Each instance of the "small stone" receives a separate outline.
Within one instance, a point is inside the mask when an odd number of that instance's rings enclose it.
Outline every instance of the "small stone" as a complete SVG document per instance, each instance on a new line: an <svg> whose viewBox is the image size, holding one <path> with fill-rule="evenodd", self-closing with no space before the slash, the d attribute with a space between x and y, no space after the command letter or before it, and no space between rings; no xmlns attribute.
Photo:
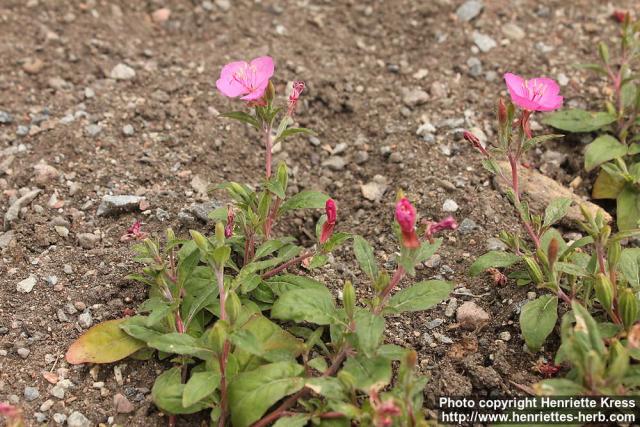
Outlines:
<svg viewBox="0 0 640 427"><path fill-rule="evenodd" d="M151 16L152 16L152 20L157 23L162 23L166 22L169 18L171 14L171 10L167 8L162 8L153 12Z"/></svg>
<svg viewBox="0 0 640 427"><path fill-rule="evenodd" d="M467 65L469 68L469 74L473 77L477 77L481 76L483 71L482 64L481 60L479 58L475 57L470 57L467 61Z"/></svg>
<svg viewBox="0 0 640 427"><path fill-rule="evenodd" d="M44 423L47 419L48 418L47 415L41 412L35 412L34 415L36 422L40 423Z"/></svg>
<svg viewBox="0 0 640 427"><path fill-rule="evenodd" d="M27 359L30 353L30 350L22 347L17 349L17 354L23 359Z"/></svg>
<svg viewBox="0 0 640 427"><path fill-rule="evenodd" d="M559 73L557 77L558 83L561 86L567 86L569 83L569 78L563 73Z"/></svg>
<svg viewBox="0 0 640 427"><path fill-rule="evenodd" d="M4 220L4 231L8 231L14 221L18 219L21 209L31 203L35 198L42 190L36 189L28 192L14 202L5 213Z"/></svg>
<svg viewBox="0 0 640 427"><path fill-rule="evenodd" d="M444 212L456 212L459 208L458 204L453 200L451 199L447 199L443 204L442 208Z"/></svg>
<svg viewBox="0 0 640 427"><path fill-rule="evenodd" d="M369 155L367 151L362 150L356 152L353 158L353 161L358 165L366 163L369 157Z"/></svg>
<svg viewBox="0 0 640 427"><path fill-rule="evenodd" d="M24 137L24 136L28 135L28 134L30 130L29 126L22 125L18 125L16 132L16 135L20 137Z"/></svg>
<svg viewBox="0 0 640 427"><path fill-rule="evenodd" d="M30 293L33 289L37 282L37 278L33 275L30 275L29 277L23 280L17 284L17 291L23 293Z"/></svg>
<svg viewBox="0 0 640 427"><path fill-rule="evenodd" d="M84 97L88 99L94 98L95 96L95 92L92 88L88 87L84 89Z"/></svg>
<svg viewBox="0 0 640 427"><path fill-rule="evenodd" d="M537 295L536 296L536 292L531 291L527 293L527 299L529 300L533 300L535 299Z"/></svg>
<svg viewBox="0 0 640 427"><path fill-rule="evenodd" d="M124 414L133 412L135 410L135 406L122 394L118 393L119 394L115 394L113 400L115 409L117 413L124 413Z"/></svg>
<svg viewBox="0 0 640 427"><path fill-rule="evenodd" d="M71 85L72 84L58 76L50 78L47 83L49 87L58 91L62 90L69 89L73 86Z"/></svg>
<svg viewBox="0 0 640 427"><path fill-rule="evenodd" d="M447 97L448 92L446 86L442 83L438 81L434 81L431 85L430 88L430 92L431 96L437 99L442 99Z"/></svg>
<svg viewBox="0 0 640 427"><path fill-rule="evenodd" d="M49 399L42 403L42 404L39 409L40 411L45 412L49 411L51 409L55 402L51 399Z"/></svg>
<svg viewBox="0 0 640 427"><path fill-rule="evenodd" d="M401 153L397 152L393 152L389 157L389 161L392 163L400 163L403 161L403 157Z"/></svg>
<svg viewBox="0 0 640 427"><path fill-rule="evenodd" d="M85 133L90 137L95 137L99 135L102 131L103 130L102 126L101 126L97 124L90 124L86 126L85 127Z"/></svg>
<svg viewBox="0 0 640 427"><path fill-rule="evenodd" d="M433 335L435 339L444 344L452 344L453 342L454 341L450 338L444 335L437 332L433 332Z"/></svg>
<svg viewBox="0 0 640 427"><path fill-rule="evenodd" d="M127 124L123 126L122 131L123 135L128 136L133 136L135 132L135 131L134 127L130 124Z"/></svg>
<svg viewBox="0 0 640 427"><path fill-rule="evenodd" d="M65 323L69 321L68 317L62 309L58 309L56 313L56 315L59 321L63 323Z"/></svg>
<svg viewBox="0 0 640 427"><path fill-rule="evenodd" d="M51 286L55 286L58 282L58 277L54 275L50 275L45 277L45 281Z"/></svg>
<svg viewBox="0 0 640 427"><path fill-rule="evenodd" d="M513 22L510 22L502 26L502 32L509 38L515 40L522 40L526 35L524 30Z"/></svg>
<svg viewBox="0 0 640 427"><path fill-rule="evenodd" d="M488 238L486 243L486 247L488 251L503 251L507 250L507 247L505 243L501 240L497 238L491 237L492 238Z"/></svg>
<svg viewBox="0 0 640 427"><path fill-rule="evenodd" d="M59 413L54 413L52 417L55 423L60 425L64 424L67 419L66 415Z"/></svg>
<svg viewBox="0 0 640 427"><path fill-rule="evenodd" d="M92 427L94 424L81 413L75 410L67 419L67 427Z"/></svg>
<svg viewBox="0 0 640 427"><path fill-rule="evenodd" d="M141 201L145 199L142 197L131 195L108 195L103 197L102 201L97 210L97 216L113 215L125 212L133 211L138 209Z"/></svg>
<svg viewBox="0 0 640 427"><path fill-rule="evenodd" d="M407 107L413 107L424 104L429 101L429 94L421 89L413 89L403 88L402 100Z"/></svg>
<svg viewBox="0 0 640 427"><path fill-rule="evenodd" d="M452 317L454 314L458 305L458 301L456 298L452 297L449 302L445 310L445 316L448 317Z"/></svg>
<svg viewBox="0 0 640 427"><path fill-rule="evenodd" d="M335 171L339 171L343 170L346 164L346 162L344 158L339 156L332 156L322 162L322 166L328 167L330 169Z"/></svg>
<svg viewBox="0 0 640 427"><path fill-rule="evenodd" d="M109 76L113 79L118 80L128 80L132 79L137 75L134 69L122 63L119 63L112 69Z"/></svg>
<svg viewBox="0 0 640 427"><path fill-rule="evenodd" d="M456 314L458 323L469 329L475 329L487 323L490 319L490 315L475 303L471 301L467 301L458 308Z"/></svg>
<svg viewBox="0 0 640 427"><path fill-rule="evenodd" d="M37 58L29 58L23 65L22 67L24 71L28 74L34 75L39 73L43 68L44 67L44 63L41 59Z"/></svg>
<svg viewBox="0 0 640 427"><path fill-rule="evenodd" d="M0 124L11 124L13 121L13 116L7 112L3 111L0 110Z"/></svg>
<svg viewBox="0 0 640 427"><path fill-rule="evenodd" d="M50 393L53 396L59 399L64 399L65 395L65 388L59 385L55 385L55 386L51 388Z"/></svg>
<svg viewBox="0 0 640 427"><path fill-rule="evenodd" d="M437 254L434 254L428 259L424 262L424 265L429 268L438 268L441 264L441 255Z"/></svg>
<svg viewBox="0 0 640 427"><path fill-rule="evenodd" d="M96 247L100 240L100 237L92 233L81 233L77 235L78 244L85 249L92 249Z"/></svg>
<svg viewBox="0 0 640 427"><path fill-rule="evenodd" d="M464 3L456 10L456 14L459 20L467 22L473 19L479 15L483 8L482 2L477 0L469 0Z"/></svg>
<svg viewBox="0 0 640 427"><path fill-rule="evenodd" d="M221 11L226 12L231 9L231 4L230 0L214 0L215 5L221 10Z"/></svg>
<svg viewBox="0 0 640 427"><path fill-rule="evenodd" d="M460 224L458 228L458 232L463 235L469 234L474 230L477 228L477 224L472 220L469 218L464 218Z"/></svg>
<svg viewBox="0 0 640 427"><path fill-rule="evenodd" d="M30 386L26 386L24 390L24 396L25 400L29 401L33 401L39 398L40 395L38 389L35 387Z"/></svg>
<svg viewBox="0 0 640 427"><path fill-rule="evenodd" d="M426 328L431 330L436 328L443 324L445 321L446 320L439 318L437 318L430 321L425 324Z"/></svg>
<svg viewBox="0 0 640 427"><path fill-rule="evenodd" d="M485 34L481 33L475 30L472 35L473 41L480 50L485 53L488 52L497 46L497 42L491 37Z"/></svg>
<svg viewBox="0 0 640 427"><path fill-rule="evenodd" d="M511 337L511 335L508 331L504 331L499 334L499 339L503 340L504 341L510 341Z"/></svg>
<svg viewBox="0 0 640 427"><path fill-rule="evenodd" d="M384 194L388 187L387 183L385 178L380 175L376 175L373 181L370 182L361 186L361 191L363 196L367 199L375 202L381 200Z"/></svg>
<svg viewBox="0 0 640 427"><path fill-rule="evenodd" d="M68 275L73 274L73 267L69 264L64 264L63 268L63 272Z"/></svg>
<svg viewBox="0 0 640 427"><path fill-rule="evenodd" d="M66 238L69 234L69 229L63 226L55 226L54 228L57 234L61 237Z"/></svg>
<svg viewBox="0 0 640 427"><path fill-rule="evenodd" d="M91 327L93 322L92 316L90 312L86 311L84 312L78 316L78 323L82 328L87 329Z"/></svg>
<svg viewBox="0 0 640 427"><path fill-rule="evenodd" d="M12 230L2 233L0 233L0 249L4 249L8 247L14 239L14 232Z"/></svg>

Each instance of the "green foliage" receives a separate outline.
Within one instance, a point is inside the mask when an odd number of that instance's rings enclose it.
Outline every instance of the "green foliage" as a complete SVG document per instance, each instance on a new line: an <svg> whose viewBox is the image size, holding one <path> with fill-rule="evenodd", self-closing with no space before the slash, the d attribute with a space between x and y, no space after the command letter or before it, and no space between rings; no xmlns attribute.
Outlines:
<svg viewBox="0 0 640 427"><path fill-rule="evenodd" d="M562 110L547 114L542 121L545 124L564 131L576 133L585 133L598 130L616 121L616 115L606 112L590 112L580 109L571 109L567 110Z"/></svg>
<svg viewBox="0 0 640 427"><path fill-rule="evenodd" d="M545 295L523 305L519 320L523 336L528 347L533 350L537 350L541 348L546 339L553 330L557 321L558 315L557 313L558 299L551 295Z"/></svg>

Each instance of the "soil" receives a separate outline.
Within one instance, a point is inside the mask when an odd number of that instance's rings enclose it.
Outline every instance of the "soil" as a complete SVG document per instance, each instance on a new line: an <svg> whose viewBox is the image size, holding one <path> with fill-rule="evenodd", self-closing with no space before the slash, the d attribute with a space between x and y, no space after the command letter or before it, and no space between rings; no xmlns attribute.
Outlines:
<svg viewBox="0 0 640 427"><path fill-rule="evenodd" d="M518 230L509 202L494 190L476 152L461 139L463 128L481 129L490 140L493 134L493 113L498 94L506 95L501 76L503 72L568 78L562 91L570 105L588 105L603 89L603 82L572 66L579 62L593 62L595 40L613 38L617 25L610 17L612 7L596 0L486 0L481 14L469 22L460 22L455 13L462 0L329 1L236 1L4 0L0 4L0 110L12 114L12 123L0 124L0 212L5 213L17 197L36 187L42 190L11 225L0 258L0 401L16 402L24 410L28 425L55 423L52 415L78 411L95 423L149 426L166 424L166 418L152 405L149 390L162 364L127 360L117 365L70 366L63 360L67 347L86 328L88 312L93 323L122 316L143 301L146 289L125 277L136 270L131 243L119 239L136 220L143 220L143 231L160 237L167 226L184 235L189 228L212 229L181 211L208 199L200 186L231 180L256 184L261 180L263 152L253 131L217 117L217 113L240 107L214 91L219 68L231 60L269 54L277 61L275 84L281 98L288 82L296 78L308 83L298 115L299 124L316 130L317 137L291 139L276 155L292 168L291 182L296 189L314 188L329 192L339 205L339 229L363 235L373 243L382 262L389 261L397 248L390 231L396 189L402 188L414 202L423 219L443 218L443 202L450 198L460 206L453 216L476 227L447 234L438 261L420 269L416 281L441 276L456 284L453 299L428 312L389 319L387 341L417 348L421 370L432 377L424 396L430 409L438 396L510 395L520 393L515 384L530 385L541 378L534 366L556 350L553 340L539 353L526 352L517 322L520 309L535 288L497 287L487 275L471 279L466 272L473 260L487 250L487 240L503 229ZM575 161L586 141L575 140L551 146L570 155L559 166L545 158L546 147L532 157L532 162L566 185L581 172ZM317 276L338 286L349 277L362 293L366 283L346 247ZM95 213L104 195L144 195L141 210L99 217ZM452 307L472 300L490 314L489 322L470 332L458 326ZM307 244L319 212L292 217L282 226ZM389 188L380 202L365 200L360 187L378 175L385 178ZM491 36L498 45L487 52L479 52L472 39L475 31ZM120 392L136 406L132 414L116 414L113 399ZM108 78L120 62L135 70L135 77L124 81ZM322 165L342 142L344 167ZM54 386L47 380L72 380L62 399L51 395ZM405 102L405 91L425 91L423 103ZM36 286L28 293L17 292L17 284L32 275ZM151 14L162 7L172 11L166 22L155 22ZM428 122L436 128L425 136L417 135L417 128ZM24 387L36 387L40 396L27 401ZM179 425L197 425L198 417L180 417ZM482 71L471 72L470 57L481 60ZM589 176L575 190L588 195ZM616 8L631 8L634 1L616 1ZM517 30L501 31L506 23L517 24ZM214 193L213 201L225 203L224 194Z"/></svg>

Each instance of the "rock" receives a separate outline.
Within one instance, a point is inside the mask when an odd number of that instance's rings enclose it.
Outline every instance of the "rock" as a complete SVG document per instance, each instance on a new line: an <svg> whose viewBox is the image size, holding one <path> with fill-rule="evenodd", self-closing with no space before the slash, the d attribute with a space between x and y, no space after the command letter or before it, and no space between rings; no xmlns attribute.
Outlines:
<svg viewBox="0 0 640 427"><path fill-rule="evenodd" d="M23 63L22 69L28 74L34 75L40 73L44 66L44 62L38 58L29 58L28 60Z"/></svg>
<svg viewBox="0 0 640 427"><path fill-rule="evenodd" d="M480 327L487 323L490 319L490 315L475 303L471 301L468 301L464 303L457 309L456 314L457 321L464 327L472 330Z"/></svg>
<svg viewBox="0 0 640 427"><path fill-rule="evenodd" d="M37 282L37 278L33 275L30 275L29 277L23 280L17 284L17 291L23 293L30 293L33 289Z"/></svg>
<svg viewBox="0 0 640 427"><path fill-rule="evenodd" d="M472 35L473 41L480 50L485 53L488 52L497 46L496 41L491 37L485 34L481 33L475 30Z"/></svg>
<svg viewBox="0 0 640 427"><path fill-rule="evenodd" d="M454 341L450 338L442 334L437 332L433 332L433 334L434 338L443 344L452 344L453 342Z"/></svg>
<svg viewBox="0 0 640 427"><path fill-rule="evenodd" d="M344 158L339 156L332 156L322 162L322 166L328 167L330 169L335 171L339 171L343 170L346 164L346 162Z"/></svg>
<svg viewBox="0 0 640 427"><path fill-rule="evenodd" d="M151 16L153 21L157 23L162 23L166 22L169 18L171 14L171 10L167 8L162 8L153 12Z"/></svg>
<svg viewBox="0 0 640 427"><path fill-rule="evenodd" d="M122 394L118 393L119 394L115 394L113 400L115 409L117 413L122 413L124 414L133 412L135 410L135 406Z"/></svg>
<svg viewBox="0 0 640 427"><path fill-rule="evenodd" d="M73 86L72 85L71 83L61 78L56 76L51 78L47 82L49 87L58 91L62 90L69 89Z"/></svg>
<svg viewBox="0 0 640 427"><path fill-rule="evenodd" d="M93 322L92 316L90 312L91 311L85 311L78 316L78 323L82 328L87 329L91 327Z"/></svg>
<svg viewBox="0 0 640 427"><path fill-rule="evenodd" d="M36 183L43 186L55 180L59 177L60 173L56 168L45 163L41 161L33 167L35 173L35 177L34 179Z"/></svg>
<svg viewBox="0 0 640 427"><path fill-rule="evenodd" d="M22 347L23 348L18 348L16 352L22 359L27 359L30 353L30 350L26 348Z"/></svg>
<svg viewBox="0 0 640 427"><path fill-rule="evenodd" d="M13 203L5 213L4 222L4 230L8 231L14 221L18 219L19 215L21 209L31 203L35 198L41 191L40 189L36 189L28 192Z"/></svg>
<svg viewBox="0 0 640 427"><path fill-rule="evenodd" d="M10 230L11 231L3 232L5 233L0 233L0 249L4 249L8 247L14 239L14 232Z"/></svg>
<svg viewBox="0 0 640 427"><path fill-rule="evenodd" d="M209 182L207 181L199 175L194 175L190 183L191 187L195 190L198 195L202 197L207 195L209 186Z"/></svg>
<svg viewBox="0 0 640 427"><path fill-rule="evenodd" d="M413 107L424 104L429 101L429 94L421 89L415 89L403 88L402 92L402 102L409 107Z"/></svg>
<svg viewBox="0 0 640 427"><path fill-rule="evenodd" d="M47 419L48 418L47 415L41 412L34 412L34 417L37 423L44 423Z"/></svg>
<svg viewBox="0 0 640 427"><path fill-rule="evenodd" d="M77 236L78 244L84 249L92 249L96 247L100 240L100 237L92 233L78 233Z"/></svg>
<svg viewBox="0 0 640 427"><path fill-rule="evenodd" d="M230 0L214 0L215 5L222 11L225 12L231 9L231 4Z"/></svg>
<svg viewBox="0 0 640 427"><path fill-rule="evenodd" d="M469 68L469 74L473 77L478 77L482 75L482 63L480 59L476 57L470 57L467 61L467 65Z"/></svg>
<svg viewBox="0 0 640 427"><path fill-rule="evenodd" d="M431 330L436 328L443 324L445 321L446 320L439 318L437 318L430 321L425 324L426 328Z"/></svg>
<svg viewBox="0 0 640 427"><path fill-rule="evenodd" d="M509 38L513 40L522 40L526 35L524 30L513 22L510 22L502 26L502 32Z"/></svg>
<svg viewBox="0 0 640 427"><path fill-rule="evenodd" d="M366 163L369 157L369 155L367 151L362 150L356 152L353 158L353 161L358 165Z"/></svg>
<svg viewBox="0 0 640 427"><path fill-rule="evenodd" d="M441 255L437 254L434 254L424 262L424 265L429 268L436 268L440 266L441 262Z"/></svg>
<svg viewBox="0 0 640 427"><path fill-rule="evenodd" d="M507 246L504 242L497 238L492 237L487 239L486 243L486 247L488 251L505 251L507 250Z"/></svg>
<svg viewBox="0 0 640 427"><path fill-rule="evenodd" d="M69 233L69 229L67 227L63 226L54 226L54 229L59 236L64 238L68 237Z"/></svg>
<svg viewBox="0 0 640 427"><path fill-rule="evenodd" d="M135 132L133 125L127 124L123 126L122 131L123 135L128 136L133 136Z"/></svg>
<svg viewBox="0 0 640 427"><path fill-rule="evenodd" d="M109 77L116 80L129 80L135 78L136 74L134 69L122 63L118 63L110 72Z"/></svg>
<svg viewBox="0 0 640 427"><path fill-rule="evenodd" d="M472 220L468 218L464 218L460 224L458 228L458 232L463 235L470 234L473 230L477 228L477 224Z"/></svg>
<svg viewBox="0 0 640 427"><path fill-rule="evenodd" d="M13 121L13 116L7 112L0 110L0 124L11 124Z"/></svg>
<svg viewBox="0 0 640 427"><path fill-rule="evenodd" d="M65 388L59 385L55 385L55 386L51 388L50 393L53 396L59 399L64 399L65 395Z"/></svg>
<svg viewBox="0 0 640 427"><path fill-rule="evenodd" d="M479 15L483 8L482 2L477 0L469 0L464 3L456 10L456 14L458 18L462 21L467 22L473 19Z"/></svg>
<svg viewBox="0 0 640 427"><path fill-rule="evenodd" d="M144 200L143 197L131 195L108 195L103 197L102 201L97 210L97 216L115 215L121 213L133 211L139 208L140 202Z"/></svg>
<svg viewBox="0 0 640 427"><path fill-rule="evenodd" d="M85 132L87 136L92 137L92 138L97 136L101 133L103 129L100 125L92 123L85 126Z"/></svg>
<svg viewBox="0 0 640 427"><path fill-rule="evenodd" d="M362 194L367 200L374 201L380 201L388 187L386 178L380 175L375 175L373 181L368 183L361 186L361 190Z"/></svg>
<svg viewBox="0 0 640 427"><path fill-rule="evenodd" d="M52 417L55 423L60 424L60 425L64 424L67 419L66 415L59 413L54 413Z"/></svg>
<svg viewBox="0 0 640 427"><path fill-rule="evenodd" d="M558 198L568 198L572 199L574 203L570 208L567 216L560 222L566 225L575 227L583 218L579 206L581 204L593 215L600 211L607 224L613 220L610 214L598 206L588 201L584 200L567 188L563 186L553 179L546 176L532 169L523 168L519 168L520 182L520 186L521 190L525 195L524 199L528 201L532 212L543 212L551 201ZM495 186L504 194L507 190L506 186L500 179L494 179ZM511 172L508 162L498 162L504 173L510 176Z"/></svg>
<svg viewBox="0 0 640 427"><path fill-rule="evenodd" d="M499 334L499 339L503 340L504 341L510 341L511 337L511 335L508 331L504 331Z"/></svg>
<svg viewBox="0 0 640 427"><path fill-rule="evenodd" d="M75 410L67 419L67 427L92 427L94 424L81 413Z"/></svg>
<svg viewBox="0 0 640 427"><path fill-rule="evenodd" d="M182 213L190 214L194 216L201 221L205 223L209 221L209 213L222 206L218 202L212 200L202 203L197 203L193 204L181 212Z"/></svg>
<svg viewBox="0 0 640 427"><path fill-rule="evenodd" d="M454 314L458 305L458 303L457 298L453 297L451 298L450 298L449 302L445 310L445 316L448 317L452 317Z"/></svg>
<svg viewBox="0 0 640 427"><path fill-rule="evenodd" d="M20 125L17 127L16 134L17 136L22 137L27 136L30 130L30 126Z"/></svg>
<svg viewBox="0 0 640 427"><path fill-rule="evenodd" d="M435 98L440 99L447 97L448 92L446 86L442 83L438 81L434 81L431 85L430 88L430 92L431 96Z"/></svg>
<svg viewBox="0 0 640 427"><path fill-rule="evenodd" d="M458 204L453 200L451 199L447 199L443 204L442 208L444 212L456 212L459 208Z"/></svg>
<svg viewBox="0 0 640 427"><path fill-rule="evenodd" d="M403 157L401 153L399 152L393 152L389 157L389 161L392 163L400 163L403 161Z"/></svg>
<svg viewBox="0 0 640 427"><path fill-rule="evenodd" d="M51 399L48 399L44 402L43 402L39 409L40 411L45 412L49 411L51 409L55 402Z"/></svg>
<svg viewBox="0 0 640 427"><path fill-rule="evenodd" d="M561 86L566 86L568 85L570 80L569 79L566 75L565 73L559 73L557 77L558 83Z"/></svg>
<svg viewBox="0 0 640 427"><path fill-rule="evenodd" d="M26 401L33 401L39 398L40 394L39 395L39 390L35 387L29 386L25 386L24 393L24 397Z"/></svg>

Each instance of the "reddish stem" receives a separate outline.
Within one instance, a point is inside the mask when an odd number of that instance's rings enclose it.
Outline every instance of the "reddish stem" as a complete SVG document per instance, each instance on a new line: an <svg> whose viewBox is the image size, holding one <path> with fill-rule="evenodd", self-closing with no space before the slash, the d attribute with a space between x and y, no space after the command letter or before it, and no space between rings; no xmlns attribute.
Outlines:
<svg viewBox="0 0 640 427"><path fill-rule="evenodd" d="M520 194L519 184L518 167L518 160L513 154L509 154L508 157L511 168L512 176L512 181L511 183L514 194L516 206L515 207L522 222L528 234L536 246L536 250L540 248L540 239L533 229L529 221L526 220L523 216L520 207L521 203Z"/></svg>
<svg viewBox="0 0 640 427"><path fill-rule="evenodd" d="M266 279L271 277L292 266L301 262L310 257L314 255L315 252L309 251L297 257L292 259L269 271L263 274L262 275L262 279Z"/></svg>
<svg viewBox="0 0 640 427"><path fill-rule="evenodd" d="M218 425L220 427L225 427L227 415L228 412L226 370L226 366L229 352L230 352L230 344L228 340L225 340L222 353L219 358L219 362L221 374L220 391L221 389L221 399L220 403L221 413ZM221 266L216 269L216 277L219 290L220 310L220 319L226 321L228 317L226 311L226 291L224 287L224 267Z"/></svg>
<svg viewBox="0 0 640 427"><path fill-rule="evenodd" d="M384 306L389 295L395 286L402 280L406 273L405 269L399 265L386 288L379 295L380 299L380 303L374 311L376 314L380 313Z"/></svg>

